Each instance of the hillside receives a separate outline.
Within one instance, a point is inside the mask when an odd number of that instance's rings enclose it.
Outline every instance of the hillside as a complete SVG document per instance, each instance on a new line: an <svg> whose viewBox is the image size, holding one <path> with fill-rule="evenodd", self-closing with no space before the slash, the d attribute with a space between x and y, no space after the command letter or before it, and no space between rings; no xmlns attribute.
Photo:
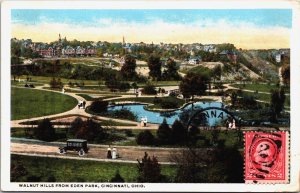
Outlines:
<svg viewBox="0 0 300 193"><path fill-rule="evenodd" d="M259 70L264 77L277 78L278 76L278 66L270 61L268 57L269 57L270 53L268 51L254 50L251 50L247 51L242 51L241 53L244 58L249 62L257 69L259 69Z"/></svg>

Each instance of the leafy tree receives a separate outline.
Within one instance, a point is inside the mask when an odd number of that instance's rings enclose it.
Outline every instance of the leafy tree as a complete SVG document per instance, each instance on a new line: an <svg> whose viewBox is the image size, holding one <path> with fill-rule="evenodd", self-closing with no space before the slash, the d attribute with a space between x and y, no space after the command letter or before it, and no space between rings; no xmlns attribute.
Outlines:
<svg viewBox="0 0 300 193"><path fill-rule="evenodd" d="M243 158L241 154L236 147L228 148L221 148L208 150L199 148L192 148L192 147L182 151L180 154L175 155L171 155L170 159L176 162L177 171L175 179L175 182L184 183L243 183Z"/></svg>
<svg viewBox="0 0 300 193"><path fill-rule="evenodd" d="M134 90L134 93L136 93L138 88L139 88L136 82L133 82L131 85L131 86Z"/></svg>
<svg viewBox="0 0 300 193"><path fill-rule="evenodd" d="M120 176L119 170L117 170L114 177L109 181L111 182L120 183L125 182L125 181L121 175Z"/></svg>
<svg viewBox="0 0 300 193"><path fill-rule="evenodd" d="M184 77L179 86L180 90L185 98L192 96L192 100L194 97L194 95L204 95L207 88L206 82L207 84L210 80L210 76L207 75L209 74L201 74L192 72L188 72L186 76Z"/></svg>
<svg viewBox="0 0 300 193"><path fill-rule="evenodd" d="M231 103L233 107L235 106L237 99L237 93L234 91L233 91L230 96L231 100Z"/></svg>
<svg viewBox="0 0 300 193"><path fill-rule="evenodd" d="M219 79L220 80L221 79L222 71L222 67L219 65L217 65L217 66L213 68L212 73L212 77L213 75L214 79Z"/></svg>
<svg viewBox="0 0 300 193"><path fill-rule="evenodd" d="M188 140L191 145L194 145L197 141L199 133L200 135L200 130L197 126L193 125L189 128L188 135Z"/></svg>
<svg viewBox="0 0 300 193"><path fill-rule="evenodd" d="M140 132L137 137L136 140L137 144L142 145L153 145L154 143L155 138L154 137L152 133L148 130L147 130Z"/></svg>
<svg viewBox="0 0 300 193"><path fill-rule="evenodd" d="M143 91L143 93L146 94L156 94L157 92L155 89L154 85L153 85L149 82L144 86Z"/></svg>
<svg viewBox="0 0 300 193"><path fill-rule="evenodd" d="M178 74L178 70L179 68L176 63L173 59L169 58L166 63L166 69L164 71L163 76L165 80L178 80L180 79L180 75Z"/></svg>
<svg viewBox="0 0 300 193"><path fill-rule="evenodd" d="M179 143L177 144L184 143L186 140L187 136L187 132L184 126L180 121L176 119L173 124L172 127L172 139L174 143Z"/></svg>
<svg viewBox="0 0 300 193"><path fill-rule="evenodd" d="M105 112L107 111L108 103L107 101L100 100L96 100L92 102L89 108L92 111L98 113Z"/></svg>
<svg viewBox="0 0 300 193"><path fill-rule="evenodd" d="M176 167L177 167L176 171L175 182L178 183L200 183L205 181L205 165L209 164L210 159L208 154L202 149L201 149L190 148L182 150L179 154L175 155L171 155L170 159L176 163Z"/></svg>
<svg viewBox="0 0 300 193"><path fill-rule="evenodd" d="M161 63L160 58L159 56L151 55L150 56L148 59L148 66L150 71L149 72L149 76L156 80L159 80L161 77L161 68L162 64Z"/></svg>
<svg viewBox="0 0 300 193"><path fill-rule="evenodd" d="M136 61L134 57L130 55L125 55L125 62L122 67L121 70L121 74L125 79L129 80L135 77L136 75L136 70L135 72L136 65Z"/></svg>
<svg viewBox="0 0 300 193"><path fill-rule="evenodd" d="M137 181L140 182L144 183L147 182L152 183L156 183L165 181L165 177L161 174L161 169L159 164L157 158L153 156L152 159L145 151L145 154L141 161L137 160L138 162L138 171L139 173Z"/></svg>
<svg viewBox="0 0 300 193"><path fill-rule="evenodd" d="M285 84L289 84L290 82L290 65L288 64L284 64L286 65L283 65L281 69L281 73L283 80Z"/></svg>
<svg viewBox="0 0 300 193"><path fill-rule="evenodd" d="M232 147L228 148L229 147L225 148L221 148L215 149L212 153L212 158L208 165L206 182L211 183L242 183L244 182L243 175L244 174L243 167L244 163L242 155L238 150L236 147Z"/></svg>
<svg viewBox="0 0 300 193"><path fill-rule="evenodd" d="M50 82L50 87L53 88L62 88L63 87L63 83L62 83L60 78L57 79L53 77Z"/></svg>
<svg viewBox="0 0 300 193"><path fill-rule="evenodd" d="M172 131L166 121L166 119L164 119L162 124L159 127L157 131L157 135L159 143L162 144L171 144L172 140Z"/></svg>
<svg viewBox="0 0 300 193"><path fill-rule="evenodd" d="M91 119L88 119L88 120L84 122L83 126L78 130L75 136L76 138L85 139L89 141L101 142L102 141L107 137L107 134L103 127L98 123Z"/></svg>
<svg viewBox="0 0 300 193"><path fill-rule="evenodd" d="M284 108L285 97L285 93L283 88L278 89L272 90L271 91L271 103L272 121L276 122L278 118L279 117L281 112Z"/></svg>
<svg viewBox="0 0 300 193"><path fill-rule="evenodd" d="M115 75L113 77L113 75L111 76L106 78L105 84L110 90L110 91L114 92L118 90L120 91L124 91L124 92L129 90L130 88L130 84L126 82L121 81L118 79L120 78Z"/></svg>
<svg viewBox="0 0 300 193"><path fill-rule="evenodd" d="M76 117L71 123L69 130L69 133L73 136L77 133L79 129L83 126L84 122L81 118L82 117Z"/></svg>
<svg viewBox="0 0 300 193"><path fill-rule="evenodd" d="M109 76L111 77L106 77L105 86L106 84L107 88L109 88L111 92L113 92L117 91L120 85L120 81L118 80L117 80L116 76Z"/></svg>
<svg viewBox="0 0 300 193"><path fill-rule="evenodd" d="M34 135L37 139L45 141L51 141L55 139L55 130L50 121L50 119L46 118L39 122L38 126L34 129Z"/></svg>

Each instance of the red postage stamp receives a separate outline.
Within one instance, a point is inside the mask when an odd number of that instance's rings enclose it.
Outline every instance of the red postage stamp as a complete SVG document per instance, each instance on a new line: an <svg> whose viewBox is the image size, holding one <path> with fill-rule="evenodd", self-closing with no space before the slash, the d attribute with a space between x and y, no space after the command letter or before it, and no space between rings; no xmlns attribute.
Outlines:
<svg viewBox="0 0 300 193"><path fill-rule="evenodd" d="M288 138L288 132L244 132L245 142L245 183L289 183L289 170L288 147L289 143Z"/></svg>

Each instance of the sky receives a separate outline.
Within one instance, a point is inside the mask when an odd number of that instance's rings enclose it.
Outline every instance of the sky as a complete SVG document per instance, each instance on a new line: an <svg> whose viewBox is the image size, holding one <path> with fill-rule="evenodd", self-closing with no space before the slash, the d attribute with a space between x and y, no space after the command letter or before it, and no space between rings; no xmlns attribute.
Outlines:
<svg viewBox="0 0 300 193"><path fill-rule="evenodd" d="M70 40L95 41L121 42L124 35L126 42L135 43L141 42L150 43L200 43L205 44L234 43L238 48L251 49L289 48L290 40L290 33L292 26L292 11L288 9L221 9L189 10L185 9L177 10L165 10L161 9L145 10L70 10L58 9L54 10L38 9L15 9L11 11L12 25L12 36L21 39L32 39L33 41L46 42L54 41L58 39L58 34Z"/></svg>

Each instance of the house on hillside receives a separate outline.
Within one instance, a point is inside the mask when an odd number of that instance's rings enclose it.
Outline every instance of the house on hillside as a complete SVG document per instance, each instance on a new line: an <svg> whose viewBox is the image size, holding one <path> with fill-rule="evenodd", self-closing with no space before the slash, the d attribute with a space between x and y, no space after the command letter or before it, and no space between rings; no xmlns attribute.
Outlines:
<svg viewBox="0 0 300 193"><path fill-rule="evenodd" d="M75 56L76 52L76 51L73 47L69 46L65 47L67 48L62 49L62 55L69 57L71 56Z"/></svg>
<svg viewBox="0 0 300 193"><path fill-rule="evenodd" d="M224 50L223 51L219 53L220 57L224 59L225 58L226 58L232 63L236 64L237 62L238 55L236 51L232 51Z"/></svg>
<svg viewBox="0 0 300 193"><path fill-rule="evenodd" d="M200 56L198 57L192 57L188 59L188 64L194 65L199 64L202 60Z"/></svg>

